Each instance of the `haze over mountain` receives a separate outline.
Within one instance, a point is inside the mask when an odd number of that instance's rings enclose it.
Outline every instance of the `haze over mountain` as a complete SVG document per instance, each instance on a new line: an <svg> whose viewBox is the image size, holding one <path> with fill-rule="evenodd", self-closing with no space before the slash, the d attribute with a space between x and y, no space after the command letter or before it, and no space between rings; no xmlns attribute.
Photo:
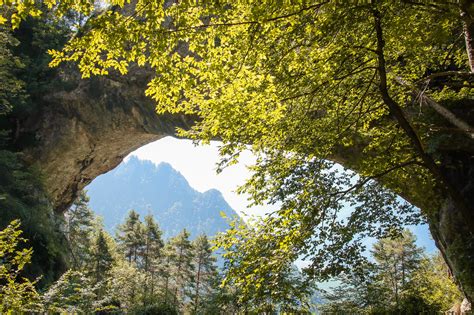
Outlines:
<svg viewBox="0 0 474 315"><path fill-rule="evenodd" d="M212 189L202 193L192 188L182 174L177 171L168 163L161 163L157 165L150 161L142 160L132 156L128 161L123 162L115 169L95 179L86 189L90 198L90 206L96 213L104 218L104 225L108 231L113 232L116 226L122 222L130 209L136 210L142 217L148 214L152 214L158 222L166 237L174 236L185 227L190 232L192 238L202 233L211 236L228 228L226 221L221 217L220 212L224 212L229 218L237 214L228 204L218 190Z"/></svg>

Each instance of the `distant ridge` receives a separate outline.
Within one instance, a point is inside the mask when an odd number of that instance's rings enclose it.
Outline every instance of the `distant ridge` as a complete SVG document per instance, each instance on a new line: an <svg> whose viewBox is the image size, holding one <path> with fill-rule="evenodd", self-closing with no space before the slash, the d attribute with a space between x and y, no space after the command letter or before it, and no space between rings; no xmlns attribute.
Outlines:
<svg viewBox="0 0 474 315"><path fill-rule="evenodd" d="M166 237L174 236L185 227L191 234L191 238L203 233L211 236L228 228L226 221L219 215L222 210L229 218L237 214L224 199L220 191L211 189L203 193L199 192L192 188L182 174L177 171L168 163L161 163L157 165L150 161L141 160L133 156L113 170L95 179L86 189L90 198L90 206L96 213L104 218L105 229L113 233L117 225L123 221L130 209L136 210L141 216L152 214L158 222Z"/></svg>

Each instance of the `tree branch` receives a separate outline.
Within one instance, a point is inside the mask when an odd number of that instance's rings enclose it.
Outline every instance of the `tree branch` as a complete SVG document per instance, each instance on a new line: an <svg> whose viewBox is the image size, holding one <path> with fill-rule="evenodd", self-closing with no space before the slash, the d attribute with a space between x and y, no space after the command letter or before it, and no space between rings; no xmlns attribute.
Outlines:
<svg viewBox="0 0 474 315"><path fill-rule="evenodd" d="M442 77L455 76L466 77L467 79L472 78L474 79L474 73L470 72L460 71L443 71L445 72L440 72L434 73L423 78L421 81L428 81L435 78Z"/></svg>
<svg viewBox="0 0 474 315"><path fill-rule="evenodd" d="M279 16L272 17L267 19L264 19L260 21L256 20L250 21L226 22L219 23L205 24L194 26L186 28L179 28L167 30L165 31L170 33L174 32L178 32L201 29L209 27L215 27L226 26L224 27L233 26L245 25L258 24L272 22L288 18L293 16L297 16L301 14L306 11L313 9L318 9L325 4L329 3L329 0L324 2L320 3L301 8L300 10L294 12Z"/></svg>
<svg viewBox="0 0 474 315"><path fill-rule="evenodd" d="M470 0L463 0L460 4L461 18L463 22L463 30L465 39L466 49L469 61L469 65L471 73L474 72L474 13L474 7Z"/></svg>
<svg viewBox="0 0 474 315"><path fill-rule="evenodd" d="M388 91L387 80L387 76L384 52L384 44L381 22L380 12L374 9L373 14L375 20L375 24L377 40L377 46L376 53L378 57L378 68L377 66L379 77L379 88L383 101L388 107L391 114L393 115L412 143L415 149L426 165L434 174L438 174L439 170L433 159L426 153L419 137L405 115L403 111L391 97Z"/></svg>
<svg viewBox="0 0 474 315"><path fill-rule="evenodd" d="M364 177L363 180L357 182L357 183L343 191L339 191L331 195L337 195L341 194L344 195L354 190L354 189L358 189L362 187L370 181L383 177L396 170L401 169L407 166L414 165L419 165L419 163L415 160L411 160L406 162L398 164L377 174L370 176Z"/></svg>
<svg viewBox="0 0 474 315"><path fill-rule="evenodd" d="M461 119L456 116L456 115L446 108L442 106L430 97L417 88L406 81L400 77L396 76L395 80L401 85L408 88L419 96L423 105L423 103L429 106L451 123L453 125L457 127L465 133L469 138L474 139L474 129L468 123Z"/></svg>
<svg viewBox="0 0 474 315"><path fill-rule="evenodd" d="M372 10L375 24L377 41L378 71L379 75L379 90L384 102L388 107L390 112L395 118L400 126L403 130L422 160L425 166L431 173L444 187L446 191L458 208L463 210L458 212L462 215L464 213L470 213L469 208L460 192L453 185L443 173L434 160L425 150L421 141L418 135L406 117L401 107L393 100L388 91L386 66L384 52L384 43L381 19L380 12L376 9ZM471 224L474 219L473 216L469 216L463 215L464 219Z"/></svg>

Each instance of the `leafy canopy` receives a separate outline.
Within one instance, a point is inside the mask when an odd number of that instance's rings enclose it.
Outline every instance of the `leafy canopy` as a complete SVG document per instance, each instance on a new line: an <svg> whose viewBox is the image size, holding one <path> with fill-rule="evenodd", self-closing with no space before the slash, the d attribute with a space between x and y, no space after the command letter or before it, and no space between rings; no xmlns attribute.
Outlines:
<svg viewBox="0 0 474 315"><path fill-rule="evenodd" d="M156 101L158 113L182 113L198 116L198 120L190 130L180 130L180 135L204 142L219 138L223 140L221 168L234 162L248 143L258 158L253 177L241 191L250 193L255 203L271 202L281 205L280 210L263 224L271 237L261 239L256 245L271 248L269 257L291 259L303 255L312 259L313 263L308 269L310 274L326 278L364 262L360 254L364 249L361 238L390 236L399 232L401 223L415 223L419 220L410 206L395 196L400 192L425 209L425 216L440 203L435 190L442 182L437 174L437 150L440 146L463 141L463 133L450 133L429 110L415 106L411 85L423 84L424 93L440 104L465 99L473 92L469 84L454 85L427 80L430 74L450 70L467 71L467 60L460 37L462 25L457 4L439 2L427 6L401 2L380 1L374 4L301 1L288 2L274 1L219 2L171 1L111 1L105 3L111 8L91 13L98 5L90 1L48 1L43 4L60 18L69 9L91 17L62 50L51 50L52 67L68 61L76 62L84 78L116 72L126 75L134 64L154 74L145 93ZM9 9L3 15L15 28L26 15L38 15L41 7L31 2L0 2ZM333 162L338 162L358 173L347 172ZM252 270L243 277L260 271ZM351 205L351 211L342 209Z"/></svg>

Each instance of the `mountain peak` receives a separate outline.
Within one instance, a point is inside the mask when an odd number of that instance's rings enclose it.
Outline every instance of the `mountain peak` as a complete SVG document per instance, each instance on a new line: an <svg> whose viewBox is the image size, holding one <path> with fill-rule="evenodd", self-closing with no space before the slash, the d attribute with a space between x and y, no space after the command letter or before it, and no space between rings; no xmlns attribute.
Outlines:
<svg viewBox="0 0 474 315"><path fill-rule="evenodd" d="M130 209L135 209L142 217L147 214L152 214L159 223L166 236L172 236L178 234L184 227L194 236L204 233L211 236L228 228L227 222L220 217L219 213L223 211L229 216L236 214L225 200L221 192L216 189L210 189L202 194L191 187L184 176L172 167L170 163L163 162L156 164L148 160L142 160L135 156L131 156L114 170L95 179L87 188L90 199L90 206L98 214L104 217L104 224L109 231L113 230L126 216Z"/></svg>
<svg viewBox="0 0 474 315"><path fill-rule="evenodd" d="M216 194L218 195L222 195L222 193L218 190L214 188L212 188L208 190L203 193L208 194L214 195Z"/></svg>
<svg viewBox="0 0 474 315"><path fill-rule="evenodd" d="M144 176L144 175L153 177L158 176L163 176L176 178L186 184L184 185L190 186L185 178L180 172L173 168L171 164L167 162L161 162L157 164L152 161L144 159L140 159L139 157L133 155L119 165L115 170L121 172L122 167L124 172L131 173L137 172L143 174L140 176Z"/></svg>

